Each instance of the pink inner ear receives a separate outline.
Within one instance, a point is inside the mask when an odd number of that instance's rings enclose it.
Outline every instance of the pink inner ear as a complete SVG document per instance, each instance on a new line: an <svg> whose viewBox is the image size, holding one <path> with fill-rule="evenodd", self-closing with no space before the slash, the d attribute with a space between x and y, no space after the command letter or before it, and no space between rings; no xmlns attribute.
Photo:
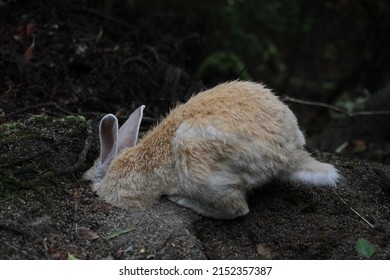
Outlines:
<svg viewBox="0 0 390 280"><path fill-rule="evenodd" d="M118 123L117 119L113 114L106 115L101 121L99 134L100 132L101 155L101 159L102 163L109 161L115 156L117 148L118 128Z"/></svg>
<svg viewBox="0 0 390 280"><path fill-rule="evenodd" d="M119 130L118 151L118 153L124 149L129 147L133 147L136 145L138 137L140 125L142 120L143 115L143 111L145 107L144 105L143 105L138 108L130 115L128 119L122 126Z"/></svg>

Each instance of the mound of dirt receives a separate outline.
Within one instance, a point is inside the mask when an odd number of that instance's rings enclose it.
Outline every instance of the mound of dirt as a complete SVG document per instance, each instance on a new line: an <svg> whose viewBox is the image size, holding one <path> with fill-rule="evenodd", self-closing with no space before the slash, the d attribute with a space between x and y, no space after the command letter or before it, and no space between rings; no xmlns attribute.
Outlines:
<svg viewBox="0 0 390 280"><path fill-rule="evenodd" d="M321 160L335 164L345 177L336 189L311 188L301 185L270 184L249 196L251 212L246 217L230 221L222 221L205 218L164 199L147 211L127 212L104 203L95 196L87 183L80 181L81 171L92 163L92 158L98 153L97 136L90 128L91 124L82 117L55 118L35 116L21 122L7 123L0 126L1 205L0 210L0 257L4 259L66 259L69 255L84 259L258 259L355 259L359 257L354 248L358 238L366 238L375 245L376 250L373 259L390 259L390 210L388 206L390 201L389 168L321 153L315 156Z"/></svg>

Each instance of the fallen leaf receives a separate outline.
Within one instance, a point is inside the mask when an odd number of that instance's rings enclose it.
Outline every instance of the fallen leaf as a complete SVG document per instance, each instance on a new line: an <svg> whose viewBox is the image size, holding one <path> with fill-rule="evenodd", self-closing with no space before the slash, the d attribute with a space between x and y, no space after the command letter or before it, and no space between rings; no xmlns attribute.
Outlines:
<svg viewBox="0 0 390 280"><path fill-rule="evenodd" d="M357 241L356 245L356 249L358 253L360 256L368 259L373 255L375 251L375 247L374 246L371 242L366 239L362 238L361 238Z"/></svg>
<svg viewBox="0 0 390 280"><path fill-rule="evenodd" d="M363 140L355 140L354 143L354 147L353 152L357 153L366 151L367 150L367 146L365 141Z"/></svg>
<svg viewBox="0 0 390 280"><path fill-rule="evenodd" d="M77 257L69 253L68 254L68 260L79 260Z"/></svg>
<svg viewBox="0 0 390 280"><path fill-rule="evenodd" d="M78 230L78 234L82 237L88 240L95 240L101 238L96 233L89 229L84 227L79 227Z"/></svg>

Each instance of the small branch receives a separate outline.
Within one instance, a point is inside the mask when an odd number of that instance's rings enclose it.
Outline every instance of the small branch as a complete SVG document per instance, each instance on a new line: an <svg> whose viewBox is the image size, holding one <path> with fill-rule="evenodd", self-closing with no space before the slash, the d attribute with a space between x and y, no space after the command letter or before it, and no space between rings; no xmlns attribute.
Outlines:
<svg viewBox="0 0 390 280"><path fill-rule="evenodd" d="M145 60L139 57L133 57L126 59L122 64L121 66L123 70L123 67L127 66L127 64L129 64L136 63L141 64L147 68L150 73L153 73L154 71L152 66Z"/></svg>
<svg viewBox="0 0 390 280"><path fill-rule="evenodd" d="M11 92L12 88L12 84L10 84L8 89L4 94L3 96L6 96Z"/></svg>
<svg viewBox="0 0 390 280"><path fill-rule="evenodd" d="M333 110L344 114L350 117L352 117L351 113L347 112L341 108L336 106L335 106L320 102L308 101L294 98L287 96L283 96L282 99L283 101L287 101L300 104L312 106L321 107Z"/></svg>
<svg viewBox="0 0 390 280"><path fill-rule="evenodd" d="M42 242L44 249L43 251L46 258L50 260L51 258L52 260L52 258L49 252L47 244L47 237L44 237L42 241Z"/></svg>
<svg viewBox="0 0 390 280"><path fill-rule="evenodd" d="M74 10L79 11L91 14L104 19L107 20L108 20L114 23L122 26L128 29L134 29L134 27L122 20L120 20L105 14L93 9L76 9Z"/></svg>
<svg viewBox="0 0 390 280"><path fill-rule="evenodd" d="M349 113L353 116L351 117L358 116L363 116L380 115L390 115L390 111L388 110L385 110L381 111L361 111Z"/></svg>
<svg viewBox="0 0 390 280"><path fill-rule="evenodd" d="M343 114L351 118L353 117L360 116L385 115L390 115L390 110L378 111L367 111L349 112L339 107L320 102L310 101L298 99L291 97L287 96L283 96L281 99L284 101L292 102L294 103L312 106L320 107L329 109Z"/></svg>

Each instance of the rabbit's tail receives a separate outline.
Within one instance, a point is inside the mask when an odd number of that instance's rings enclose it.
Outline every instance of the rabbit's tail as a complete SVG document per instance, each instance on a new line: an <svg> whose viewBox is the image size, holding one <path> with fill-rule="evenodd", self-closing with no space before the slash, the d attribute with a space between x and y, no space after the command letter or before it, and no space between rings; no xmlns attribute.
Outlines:
<svg viewBox="0 0 390 280"><path fill-rule="evenodd" d="M338 171L333 165L325 163L320 162L310 156L310 154L305 151L301 151L303 152L298 161L298 165L293 172L289 175L289 180L293 182L316 186L336 186L336 184L340 178L340 175Z"/></svg>

